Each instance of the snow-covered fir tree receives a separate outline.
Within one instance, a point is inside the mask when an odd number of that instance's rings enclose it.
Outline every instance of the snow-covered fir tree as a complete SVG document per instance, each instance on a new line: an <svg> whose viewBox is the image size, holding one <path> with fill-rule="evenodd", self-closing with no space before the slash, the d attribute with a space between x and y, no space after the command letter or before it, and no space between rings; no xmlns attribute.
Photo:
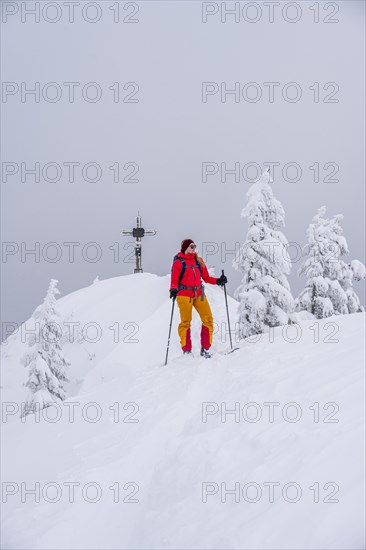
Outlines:
<svg viewBox="0 0 366 550"><path fill-rule="evenodd" d="M294 311L294 302L287 277L291 269L291 263L288 253L288 242L279 228L283 227L285 215L282 205L274 196L270 183L269 171L263 173L260 179L251 186L247 193L247 204L241 213L241 217L247 217L249 229L244 243L239 250L233 263L235 269L244 273L243 280L233 295L239 300L239 339L264 332L270 327L287 324L290 320L289 314Z"/></svg>
<svg viewBox="0 0 366 550"><path fill-rule="evenodd" d="M344 215L336 215L331 218L325 218L326 207L322 206L314 217L307 230L307 243L303 248L303 255L308 256L299 269L299 275L306 275L306 286L295 301L296 311L308 311L319 319L338 314L345 314L364 311L359 299L353 288L353 279L358 280L365 278L365 266L359 260L354 260L348 264L339 257L349 253L347 242L343 234L343 230L340 223Z"/></svg>
<svg viewBox="0 0 366 550"><path fill-rule="evenodd" d="M66 369L71 365L64 356L60 343L62 336L62 320L56 304L56 295L60 293L57 287L58 280L51 279L47 293L43 302L33 313L32 317L37 329L28 342L31 348L23 358L23 365L29 368L29 378L25 385L30 390L22 415L26 415L38 408L41 409L66 398L64 383L69 381L66 375Z"/></svg>

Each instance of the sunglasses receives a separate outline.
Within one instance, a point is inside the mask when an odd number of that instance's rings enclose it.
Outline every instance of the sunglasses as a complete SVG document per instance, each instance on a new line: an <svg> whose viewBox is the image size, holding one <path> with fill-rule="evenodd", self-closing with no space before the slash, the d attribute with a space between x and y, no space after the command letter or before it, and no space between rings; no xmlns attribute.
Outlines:
<svg viewBox="0 0 366 550"><path fill-rule="evenodd" d="M194 244L190 244L188 248L192 248L195 249L196 247L196 245Z"/></svg>

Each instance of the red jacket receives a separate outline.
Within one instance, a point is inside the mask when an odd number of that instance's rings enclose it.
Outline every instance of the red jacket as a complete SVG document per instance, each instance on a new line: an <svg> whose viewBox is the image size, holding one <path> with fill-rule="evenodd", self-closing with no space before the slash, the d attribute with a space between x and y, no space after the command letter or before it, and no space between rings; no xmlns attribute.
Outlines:
<svg viewBox="0 0 366 550"><path fill-rule="evenodd" d="M200 271L196 264L195 253L184 254L180 251L177 256L185 260L186 267L185 272L180 284L187 286L199 286L202 284ZM179 277L183 267L180 259L176 259L173 264L172 269L170 290L179 286ZM205 264L201 265L202 277L205 283L216 284L218 278L210 276ZM181 289L177 295L194 297L195 291L193 290ZM196 290L197 297L201 296L202 289Z"/></svg>

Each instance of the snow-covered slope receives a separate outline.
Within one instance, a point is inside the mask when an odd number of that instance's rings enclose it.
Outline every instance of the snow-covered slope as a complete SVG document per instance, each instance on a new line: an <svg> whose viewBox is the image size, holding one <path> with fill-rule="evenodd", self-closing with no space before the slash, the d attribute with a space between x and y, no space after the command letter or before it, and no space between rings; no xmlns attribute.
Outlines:
<svg viewBox="0 0 366 550"><path fill-rule="evenodd" d="M63 353L71 361L69 397L62 409L50 408L44 416L29 415L23 423L17 414L3 415L2 460L3 497L3 548L97 549L140 548L357 549L364 548L364 314L339 316L320 321L304 321L284 333L281 327L253 342L241 342L239 350L227 356L217 352L229 346L223 339L226 317L223 289L205 285L216 324L213 349L216 353L210 361L198 357L200 323L196 312L193 319L194 359L182 358L177 333L179 311L175 311L168 367L163 367L172 302L167 297L169 278L146 273L100 281L57 301L64 319L71 317L82 326L93 321L101 327L101 336L96 343L66 343ZM18 332L3 348L2 371L3 401L13 401L16 407L25 397L26 370L18 364L24 349ZM234 327L237 303L229 297L230 318ZM39 502L25 490L39 489ZM111 327L120 324L119 338ZM58 411L60 419L51 422ZM70 486L74 482L74 499Z"/></svg>

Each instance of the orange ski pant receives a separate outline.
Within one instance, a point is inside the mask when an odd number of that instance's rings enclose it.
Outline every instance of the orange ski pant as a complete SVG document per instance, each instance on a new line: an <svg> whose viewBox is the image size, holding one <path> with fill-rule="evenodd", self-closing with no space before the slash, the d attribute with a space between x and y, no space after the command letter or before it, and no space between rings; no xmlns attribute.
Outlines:
<svg viewBox="0 0 366 550"><path fill-rule="evenodd" d="M177 296L176 298L180 312L181 321L178 327L178 332L180 339L181 346L183 351L192 350L191 333L192 307L194 307L201 318L202 324L200 337L201 341L201 348L209 349L212 343L213 325L213 318L209 303L205 294L203 301L200 296L196 298L187 296Z"/></svg>

